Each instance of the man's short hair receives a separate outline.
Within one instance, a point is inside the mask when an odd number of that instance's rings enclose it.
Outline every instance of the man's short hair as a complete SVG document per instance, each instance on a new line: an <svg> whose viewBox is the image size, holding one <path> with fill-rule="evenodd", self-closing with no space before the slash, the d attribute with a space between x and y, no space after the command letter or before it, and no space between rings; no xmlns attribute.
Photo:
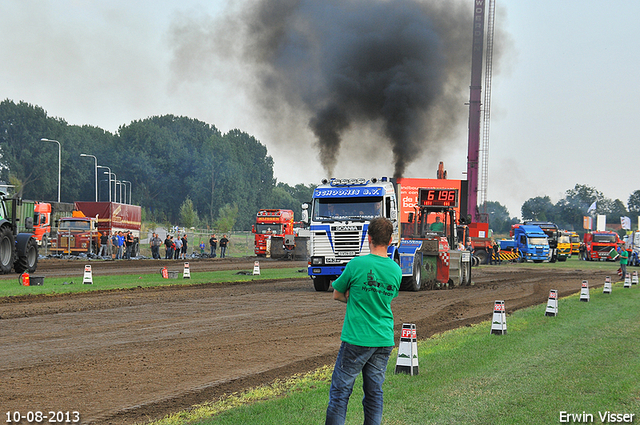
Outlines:
<svg viewBox="0 0 640 425"><path fill-rule="evenodd" d="M378 246L388 246L392 236L393 232L393 225L389 219L382 217L377 217L372 219L369 225L368 229L368 233L371 237L371 244Z"/></svg>

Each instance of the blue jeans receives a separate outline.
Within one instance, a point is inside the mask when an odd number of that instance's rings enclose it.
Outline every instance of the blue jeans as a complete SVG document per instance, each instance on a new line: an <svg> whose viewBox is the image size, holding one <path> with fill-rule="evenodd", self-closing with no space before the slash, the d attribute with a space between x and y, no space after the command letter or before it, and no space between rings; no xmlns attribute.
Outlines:
<svg viewBox="0 0 640 425"><path fill-rule="evenodd" d="M348 402L357 376L362 372L364 397L362 402L364 411L364 425L373 425L381 423L383 407L383 396L382 385L384 381L388 360L393 347L364 347L342 342L338 355L332 377L329 402L326 415L325 425L345 424Z"/></svg>
<svg viewBox="0 0 640 425"><path fill-rule="evenodd" d="M226 252L226 248L228 247L224 246L221 246L220 249L220 258L225 258Z"/></svg>

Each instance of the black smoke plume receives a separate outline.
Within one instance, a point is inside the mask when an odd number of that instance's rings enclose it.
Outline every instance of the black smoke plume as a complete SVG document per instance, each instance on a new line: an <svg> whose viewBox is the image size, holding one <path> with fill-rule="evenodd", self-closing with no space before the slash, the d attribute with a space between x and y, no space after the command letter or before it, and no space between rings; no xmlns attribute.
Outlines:
<svg viewBox="0 0 640 425"><path fill-rule="evenodd" d="M262 0L245 3L225 18L226 25L218 25L212 36L217 38L218 51L233 55L237 52L258 80L258 95L262 103L272 105L280 101L309 116L309 126L316 137L322 163L328 175L332 177L345 132L375 125L380 127L393 152L394 177L401 177L407 165L425 151L438 152L444 150L443 144L454 130L459 131L467 112L463 103L468 100L473 1L362 0ZM359 141L363 148L376 149L365 141Z"/></svg>

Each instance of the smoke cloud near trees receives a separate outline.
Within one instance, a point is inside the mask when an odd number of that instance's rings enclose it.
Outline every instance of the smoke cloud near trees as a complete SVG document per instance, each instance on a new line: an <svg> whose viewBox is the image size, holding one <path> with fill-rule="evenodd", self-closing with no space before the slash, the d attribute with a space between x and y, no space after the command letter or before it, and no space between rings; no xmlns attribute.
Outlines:
<svg viewBox="0 0 640 425"><path fill-rule="evenodd" d="M467 109L463 105L468 99L472 37L472 3L459 1L377 0L316 1L312 0L262 0L236 4L228 10L223 19L191 19L184 17L174 25L172 34L175 71L185 78L197 78L198 71L217 60L234 61L243 74L243 81L252 87L251 95L271 118L285 109L301 115L314 135L319 158L328 176L333 176L341 149L346 148L345 143L357 143L363 159L371 151L379 151L382 143L390 150L395 177L402 177L408 164L427 151L436 155L444 150L452 134L466 128ZM349 132L382 135L374 138L344 137ZM284 114L280 120L272 118L274 125L283 126Z"/></svg>

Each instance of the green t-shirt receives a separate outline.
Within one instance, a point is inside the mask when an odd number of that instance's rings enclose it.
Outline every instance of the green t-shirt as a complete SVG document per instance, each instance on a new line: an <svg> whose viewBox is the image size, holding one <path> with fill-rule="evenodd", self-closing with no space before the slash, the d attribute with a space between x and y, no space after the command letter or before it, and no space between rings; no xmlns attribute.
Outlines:
<svg viewBox="0 0 640 425"><path fill-rule="evenodd" d="M628 252L625 250L623 249L621 250L620 261L621 266L622 264L627 265L628 263Z"/></svg>
<svg viewBox="0 0 640 425"><path fill-rule="evenodd" d="M443 232L445 227L443 222L433 222L430 226L430 230L436 232Z"/></svg>
<svg viewBox="0 0 640 425"><path fill-rule="evenodd" d="M360 257L356 257L349 262L344 271L333 284L333 288L339 292L344 293L349 289L349 295L342 332L341 340L350 344L367 347L385 347L394 346L393 316L390 305L393 298L398 295L402 274L400 267L392 259L371 254Z"/></svg>

